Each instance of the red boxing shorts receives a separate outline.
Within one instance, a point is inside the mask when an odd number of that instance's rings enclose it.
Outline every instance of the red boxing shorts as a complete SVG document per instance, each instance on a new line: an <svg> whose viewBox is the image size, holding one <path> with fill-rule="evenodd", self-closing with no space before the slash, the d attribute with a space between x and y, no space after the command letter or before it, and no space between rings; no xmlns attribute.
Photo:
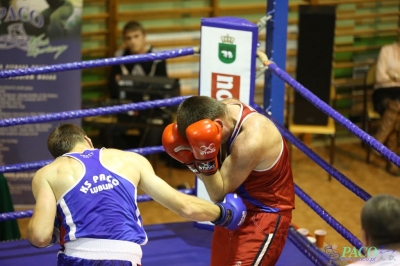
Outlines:
<svg viewBox="0 0 400 266"><path fill-rule="evenodd" d="M211 266L274 266L277 262L285 244L292 218L291 212L281 213L268 213L260 212L248 213L244 223L239 229L232 231L222 227L215 226L212 243L211 256Z"/></svg>

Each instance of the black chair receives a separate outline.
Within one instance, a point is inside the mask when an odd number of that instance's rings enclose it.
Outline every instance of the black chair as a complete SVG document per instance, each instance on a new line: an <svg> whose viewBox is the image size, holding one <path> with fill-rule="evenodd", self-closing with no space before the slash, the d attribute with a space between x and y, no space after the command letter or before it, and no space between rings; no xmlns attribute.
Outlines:
<svg viewBox="0 0 400 266"><path fill-rule="evenodd" d="M375 111L372 100L372 95L374 88L375 82L376 62L370 66L365 77L364 92L364 123L363 127L364 131L371 135L373 132L372 127L373 123L378 122L380 118L380 114ZM367 147L366 162L370 164L371 151L371 147L368 145Z"/></svg>

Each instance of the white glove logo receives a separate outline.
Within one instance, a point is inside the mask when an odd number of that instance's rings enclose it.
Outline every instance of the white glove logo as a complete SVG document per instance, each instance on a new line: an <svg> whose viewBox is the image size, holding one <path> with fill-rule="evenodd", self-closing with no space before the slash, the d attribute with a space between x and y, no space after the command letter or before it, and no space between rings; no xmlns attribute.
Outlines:
<svg viewBox="0 0 400 266"><path fill-rule="evenodd" d="M214 153L216 151L215 144L213 143L211 143L208 147L204 145L200 147L200 154L203 155Z"/></svg>
<svg viewBox="0 0 400 266"><path fill-rule="evenodd" d="M199 163L197 166L199 170L203 171L207 171L215 169L216 167L214 162L205 162L203 163Z"/></svg>
<svg viewBox="0 0 400 266"><path fill-rule="evenodd" d="M174 152L178 153L178 152L186 150L188 151L192 151L190 147L191 146L185 145L182 145L178 146L174 148Z"/></svg>
<svg viewBox="0 0 400 266"><path fill-rule="evenodd" d="M243 210L241 219L238 224L239 226L242 225L247 215L247 211L244 211Z"/></svg>

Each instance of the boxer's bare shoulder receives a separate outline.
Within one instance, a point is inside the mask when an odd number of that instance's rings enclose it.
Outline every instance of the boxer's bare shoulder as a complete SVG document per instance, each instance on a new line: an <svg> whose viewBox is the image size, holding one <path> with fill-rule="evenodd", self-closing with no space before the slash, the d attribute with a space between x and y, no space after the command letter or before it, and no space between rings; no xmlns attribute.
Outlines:
<svg viewBox="0 0 400 266"><path fill-rule="evenodd" d="M235 103L239 103L241 102L237 99L233 98L229 98L229 99L222 100L222 102L226 104Z"/></svg>

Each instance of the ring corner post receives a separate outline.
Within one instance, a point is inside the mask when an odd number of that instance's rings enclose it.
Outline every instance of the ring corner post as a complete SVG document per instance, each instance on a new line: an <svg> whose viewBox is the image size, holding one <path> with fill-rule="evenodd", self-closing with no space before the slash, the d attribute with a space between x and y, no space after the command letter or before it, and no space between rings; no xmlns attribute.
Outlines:
<svg viewBox="0 0 400 266"><path fill-rule="evenodd" d="M272 19L267 22L266 47L266 53L268 58L283 69L286 69L286 56L287 38L288 16L288 0L267 0L267 14L272 14ZM284 108L285 104L284 100L285 96L285 82L275 75L272 75L271 71L267 71L265 75L264 96L264 110L270 111L273 118L282 125L284 124Z"/></svg>

